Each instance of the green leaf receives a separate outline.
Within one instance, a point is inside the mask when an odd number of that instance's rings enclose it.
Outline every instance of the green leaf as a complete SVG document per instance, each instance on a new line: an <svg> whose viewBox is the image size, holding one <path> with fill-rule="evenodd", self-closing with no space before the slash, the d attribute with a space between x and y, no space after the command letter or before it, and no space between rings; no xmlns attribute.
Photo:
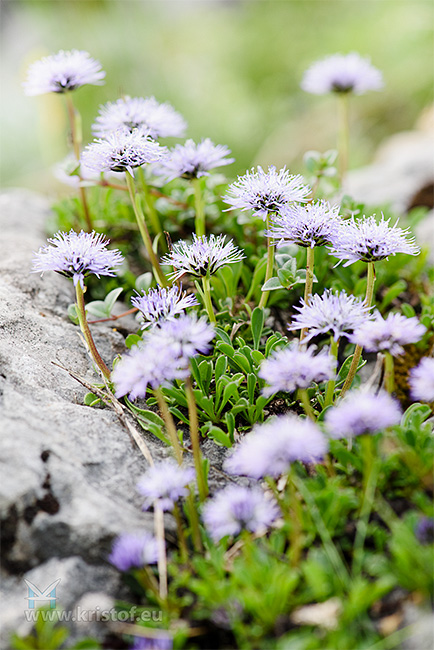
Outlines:
<svg viewBox="0 0 434 650"><path fill-rule="evenodd" d="M226 332L222 329L219 327L215 327L215 332L219 339L225 343L226 344L232 347L232 343L230 338Z"/></svg>
<svg viewBox="0 0 434 650"><path fill-rule="evenodd" d="M430 406L423 404L418 403L414 403L407 409L403 415L401 422L403 427L410 427L415 424L418 425L422 424L432 413Z"/></svg>
<svg viewBox="0 0 434 650"><path fill-rule="evenodd" d="M384 296L380 306L380 310L384 310L387 306L407 288L407 284L404 280L400 279L393 284L387 291Z"/></svg>
<svg viewBox="0 0 434 650"><path fill-rule="evenodd" d="M404 315L408 318L410 318L416 316L416 313L414 309L411 305L407 303L403 303L401 306L401 310Z"/></svg>
<svg viewBox="0 0 434 650"><path fill-rule="evenodd" d="M277 277L273 277L264 283L262 287L262 291L271 291L279 289L283 289L285 288Z"/></svg>
<svg viewBox="0 0 434 650"><path fill-rule="evenodd" d="M153 276L151 272L147 272L137 277L135 284L135 287L138 292L145 292L149 290L149 289L152 285L153 280Z"/></svg>
<svg viewBox="0 0 434 650"><path fill-rule="evenodd" d="M255 403L255 391L257 384L257 378L255 374L251 373L249 373L247 377L247 387L249 399L250 403L253 404Z"/></svg>
<svg viewBox="0 0 434 650"><path fill-rule="evenodd" d="M230 358L233 358L235 354L235 351L232 345L225 343L221 342L218 342L216 346L218 350L222 352Z"/></svg>
<svg viewBox="0 0 434 650"><path fill-rule="evenodd" d="M101 646L99 642L95 639L91 638L85 638L80 640L75 644L75 645L71 647L71 650L97 650L101 648Z"/></svg>
<svg viewBox="0 0 434 650"><path fill-rule="evenodd" d="M124 288L120 287L109 292L104 300L108 314L111 315L114 306L120 294L122 293L123 289Z"/></svg>
<svg viewBox="0 0 434 650"><path fill-rule="evenodd" d="M109 318L110 314L107 309L105 302L100 300L96 300L98 301L93 301L88 303L85 307L87 316L90 315L94 318L98 319Z"/></svg>
<svg viewBox="0 0 434 650"><path fill-rule="evenodd" d="M342 385L347 377L352 361L354 355L350 355L344 362L341 367L338 373L336 384L336 386ZM361 357L357 367L357 372L368 362Z"/></svg>
<svg viewBox="0 0 434 650"><path fill-rule="evenodd" d="M222 375L223 376L226 372L228 363L226 357L222 355L218 357L215 363L215 378L216 384Z"/></svg>
<svg viewBox="0 0 434 650"><path fill-rule="evenodd" d="M83 401L84 405L92 407L95 406L101 402L100 398L96 395L90 392L87 392L85 396Z"/></svg>
<svg viewBox="0 0 434 650"><path fill-rule="evenodd" d="M252 368L251 369L251 364L244 354L241 353L237 351L233 356L233 360L237 363L244 372L247 373L251 372Z"/></svg>
<svg viewBox="0 0 434 650"><path fill-rule="evenodd" d="M254 346L255 350L259 348L260 340L262 335L265 319L265 314L262 308L257 307L252 311L251 322L251 327L253 339Z"/></svg>
<svg viewBox="0 0 434 650"><path fill-rule="evenodd" d="M79 321L76 306L75 304L69 304L67 312L68 316L73 323L77 325L79 324Z"/></svg>
<svg viewBox="0 0 434 650"><path fill-rule="evenodd" d="M135 334L129 334L125 340L125 344L128 349L130 349L142 341L142 339L139 335Z"/></svg>
<svg viewBox="0 0 434 650"><path fill-rule="evenodd" d="M232 443L229 435L220 428L216 426L211 424L206 431L207 435L211 438L217 443L228 448L232 447Z"/></svg>

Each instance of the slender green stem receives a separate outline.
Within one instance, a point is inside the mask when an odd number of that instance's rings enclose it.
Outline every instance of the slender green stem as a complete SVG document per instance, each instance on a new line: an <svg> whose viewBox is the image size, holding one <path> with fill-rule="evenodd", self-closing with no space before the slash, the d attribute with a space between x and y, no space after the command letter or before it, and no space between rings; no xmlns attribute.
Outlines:
<svg viewBox="0 0 434 650"><path fill-rule="evenodd" d="M306 389L300 389L302 388L298 389L298 397L301 402L306 415L311 419L316 422L316 419L309 399L308 394Z"/></svg>
<svg viewBox="0 0 434 650"><path fill-rule="evenodd" d="M384 366L384 384L385 388L389 394L393 393L395 389L394 372L394 359L390 352L386 351L385 353Z"/></svg>
<svg viewBox="0 0 434 650"><path fill-rule="evenodd" d="M267 263L264 284L273 276L274 262L274 246L272 237L267 237ZM268 300L269 295L270 291L262 291L261 300L260 298L259 307L264 309ZM266 224L266 229L268 232L270 225L270 215L267 211Z"/></svg>
<svg viewBox="0 0 434 650"><path fill-rule="evenodd" d="M351 364L348 374L343 386L340 396L343 397L346 392L350 388L357 371L358 364L362 353L362 346L356 344L356 346ZM367 268L367 286L365 300L365 306L370 307L372 303L374 293L375 275L375 271L374 262L369 262Z"/></svg>
<svg viewBox="0 0 434 650"><path fill-rule="evenodd" d="M178 538L180 550L181 558L183 562L187 561L188 557L188 550L185 536L183 523L179 507L175 502L173 512L175 519L177 527Z"/></svg>
<svg viewBox="0 0 434 650"><path fill-rule="evenodd" d="M296 477L294 467L291 466L288 476L289 485L290 503L293 514L291 522L290 544L291 558L291 566L296 567L299 562L303 546L303 542L302 533L303 529L302 520L302 511L299 494L296 485Z"/></svg>
<svg viewBox="0 0 434 650"><path fill-rule="evenodd" d="M210 278L207 274L207 276L203 276L202 280L203 296L205 306L210 322L215 323L217 322L212 303L211 294Z"/></svg>
<svg viewBox="0 0 434 650"><path fill-rule="evenodd" d="M201 552L203 549L203 547L200 530L199 519L194 497L193 491L189 487L189 494L187 498L187 511L190 522L193 544L196 551Z"/></svg>
<svg viewBox="0 0 434 650"><path fill-rule="evenodd" d="M329 380L327 386L324 407L325 408L333 403L333 399L335 386L336 382L336 376ZM330 341L330 354L336 363L337 360L338 350L338 345L339 341L334 339L334 337L332 334Z"/></svg>
<svg viewBox="0 0 434 650"><path fill-rule="evenodd" d="M107 381L110 381L110 371L101 357L96 347L87 320L84 299L84 293L79 281L76 286L76 305L78 318L80 327L93 359Z"/></svg>
<svg viewBox="0 0 434 650"><path fill-rule="evenodd" d="M127 184L134 212L140 232L153 268L156 279L159 284L164 287L168 286L168 283L159 263L158 259L153 249L151 239L146 224L145 218L143 214L140 202L140 197L136 194L134 178L127 169L125 172Z"/></svg>
<svg viewBox="0 0 434 650"><path fill-rule="evenodd" d="M146 566L141 569L135 570L134 569L133 573L136 579L141 585L145 590L149 589L160 603L159 587L158 583L155 578L155 577L148 566Z"/></svg>
<svg viewBox="0 0 434 650"><path fill-rule="evenodd" d="M177 462L181 465L183 456L182 449L179 441L175 424L172 415L169 410L167 403L161 390L161 388L154 389L154 391L161 413L165 422L168 434L174 450Z"/></svg>
<svg viewBox="0 0 434 650"><path fill-rule="evenodd" d="M76 109L75 109L72 98L71 92L66 92L65 95L68 117L71 131L71 138L74 154L78 163L80 160L80 152L82 139L81 130ZM89 210L85 188L79 185L79 192L83 208L84 215L88 232L91 232L93 228L92 221ZM79 176L80 182L82 179L81 174Z"/></svg>
<svg viewBox="0 0 434 650"><path fill-rule="evenodd" d="M350 133L349 126L349 93L343 92L338 94L339 108L339 143L338 147L339 153L339 168L341 184L348 170L349 152L349 137Z"/></svg>
<svg viewBox="0 0 434 650"><path fill-rule="evenodd" d="M190 433L194 461L196 473L199 497L202 502L208 494L208 490L206 480L204 474L203 459L200 446L198 420L196 402L191 382L191 378L189 376L185 383L185 388L188 406Z"/></svg>
<svg viewBox="0 0 434 650"><path fill-rule="evenodd" d="M202 191L200 178L194 178L192 181L194 189L195 203L195 230L197 236L204 236L206 232L205 214L203 194Z"/></svg>
<svg viewBox="0 0 434 650"><path fill-rule="evenodd" d="M315 247L307 247L306 278L304 296L304 300L306 304L309 304L313 289L314 269L314 265ZM300 333L300 341L301 343L306 336L309 328L303 328Z"/></svg>
<svg viewBox="0 0 434 650"><path fill-rule="evenodd" d="M144 174L142 167L138 167L138 172L143 193L145 209L155 235L160 235L160 240L163 247L167 250L163 231L160 220L156 211L154 203L154 199L151 193Z"/></svg>
<svg viewBox="0 0 434 650"><path fill-rule="evenodd" d="M163 512L158 502L154 502L154 522L155 534L157 542L158 552L159 591L159 594L162 601L166 601L168 593L167 584L167 562L165 542L164 521L164 517Z"/></svg>

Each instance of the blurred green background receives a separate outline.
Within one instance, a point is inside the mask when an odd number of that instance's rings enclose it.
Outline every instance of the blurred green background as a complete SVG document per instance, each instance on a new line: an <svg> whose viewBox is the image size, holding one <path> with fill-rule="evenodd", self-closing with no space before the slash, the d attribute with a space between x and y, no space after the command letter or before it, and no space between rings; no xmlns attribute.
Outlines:
<svg viewBox="0 0 434 650"><path fill-rule="evenodd" d="M91 138L90 127L100 104L124 94L135 96L154 95L160 101L168 101L188 119L188 136L197 139L207 136L231 148L237 162L225 170L229 178L254 164L287 164L292 171L300 171L302 156L307 149L325 150L335 146L336 108L333 97L318 97L305 93L298 87L304 70L312 61L331 53L355 51L368 56L384 73L386 90L355 98L352 104L352 167L368 163L378 143L389 134L412 127L422 109L433 101L433 38L434 4L431 0L273 0L217 1L195 0L2 0L1 43L1 177L3 186L19 185L51 192L58 188L49 168L67 153L65 113L62 96L24 97L21 85L30 62L60 49L83 48L100 60L107 74L106 85L99 87L86 86L75 93L76 102L83 115L85 142Z"/></svg>

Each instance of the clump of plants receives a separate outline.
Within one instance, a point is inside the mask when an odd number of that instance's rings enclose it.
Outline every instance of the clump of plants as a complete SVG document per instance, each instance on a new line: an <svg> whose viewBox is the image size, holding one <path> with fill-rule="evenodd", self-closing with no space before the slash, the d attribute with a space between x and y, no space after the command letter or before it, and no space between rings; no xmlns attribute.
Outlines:
<svg viewBox="0 0 434 650"><path fill-rule="evenodd" d="M164 613L158 625L140 620L117 629L128 648L328 648L343 649L397 647L413 631L404 625L403 609L406 601L429 607L433 601L432 406L434 399L434 301L428 286L434 275L409 230L424 214L414 211L402 225L385 208L381 214L339 193L349 159L348 111L354 95L382 88L382 74L358 54L336 55L314 64L306 73L301 87L314 94L334 93L342 112L338 151L307 152L305 176L272 167L251 169L230 184L214 170L231 164L230 149L207 140L166 146L164 138L185 136L186 122L171 106L149 98L124 97L101 107L93 128L97 139L82 151L78 116L71 98L78 87L103 82L102 67L85 52L72 51L46 58L29 68L27 94L57 92L66 98L74 159L69 162L67 181L76 185L80 196L56 204L56 234L35 254L34 272L56 271L72 279L77 296L69 315L80 326L98 378L85 399L86 405L113 408L131 432L149 467L136 488L143 497L143 508L154 512L155 532L126 533L115 540L109 561L126 575L135 604ZM91 333L100 321L120 319L111 312L121 292L138 319L137 332L126 337L124 354L113 361L100 356ZM167 460L155 462L145 442L154 435L172 451ZM202 451L205 439L226 450L222 466L214 466ZM177 541L165 542L165 512L176 523ZM119 611L129 611L130 604L118 603ZM124 414L133 415L137 429ZM217 477L222 487L211 489Z"/></svg>

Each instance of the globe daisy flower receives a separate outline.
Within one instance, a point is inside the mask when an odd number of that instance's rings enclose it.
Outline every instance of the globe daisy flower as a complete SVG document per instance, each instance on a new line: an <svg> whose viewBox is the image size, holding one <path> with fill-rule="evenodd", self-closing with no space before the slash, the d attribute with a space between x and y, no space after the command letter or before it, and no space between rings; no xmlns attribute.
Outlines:
<svg viewBox="0 0 434 650"><path fill-rule="evenodd" d="M225 470L230 474L247 476L252 478L259 479L269 476L276 478L289 471L291 464L295 461L310 463L320 461L328 451L328 442L318 426L309 419L303 419L293 414L283 415L279 416L264 424L255 426L252 431L243 438L242 442L235 447L232 454L224 464Z"/></svg>
<svg viewBox="0 0 434 650"><path fill-rule="evenodd" d="M376 312L373 318L361 324L349 338L351 341L364 348L369 352L388 352L394 357L404 354L404 345L418 342L427 331L425 326L421 324L416 317L408 318L398 313L391 313L384 319L380 313Z"/></svg>
<svg viewBox="0 0 434 650"><path fill-rule="evenodd" d="M295 306L299 313L294 316L288 330L292 331L305 328L309 331L302 341L306 343L316 336L323 334L331 334L336 342L344 335L350 333L365 323L370 318L369 309L361 298L349 295L344 291L334 293L328 288L321 296L317 294L311 296L309 303L301 298L301 307Z"/></svg>
<svg viewBox="0 0 434 650"><path fill-rule="evenodd" d="M146 98L125 96L114 102L109 102L99 108L99 113L92 128L94 135L98 138L105 138L112 133L120 129L130 132L140 129L146 132L154 139L162 137L181 137L185 134L186 123L182 116L168 103L160 103L153 97Z"/></svg>
<svg viewBox="0 0 434 650"><path fill-rule="evenodd" d="M411 395L413 399L425 402L434 402L434 358L430 357L423 357L418 365L410 370L410 375L409 382L411 389Z"/></svg>
<svg viewBox="0 0 434 650"><path fill-rule="evenodd" d="M188 360L200 354L207 354L210 350L212 340L215 336L215 331L213 326L204 318L198 318L196 312L188 314L181 314L177 319L168 319L160 323L159 327L154 329L148 336L148 341L155 347L164 346L168 345L173 346L179 357Z"/></svg>
<svg viewBox="0 0 434 650"><path fill-rule="evenodd" d="M188 294L175 284L169 288L160 287L152 288L147 292L143 291L142 294L137 293L131 300L132 305L138 309L142 317L142 330L150 327L154 327L165 320L174 320L188 308L199 304L194 294Z"/></svg>
<svg viewBox="0 0 434 650"><path fill-rule="evenodd" d="M142 533L125 533L116 538L113 545L111 553L107 559L119 570L125 572L133 568L141 568L146 565L158 563L158 547L157 540L150 534L144 532Z"/></svg>
<svg viewBox="0 0 434 650"><path fill-rule="evenodd" d="M306 205L289 205L272 217L272 224L267 235L276 239L278 247L293 243L306 248L312 248L330 243L340 223L339 206L331 206L327 201L317 201Z"/></svg>
<svg viewBox="0 0 434 650"><path fill-rule="evenodd" d="M33 262L33 272L42 274L46 271L51 270L73 279L74 286L80 285L84 289L84 278L91 274L99 276L115 276L115 268L123 263L124 258L119 250L107 250L109 242L104 235L93 232L89 233L82 231L78 233L72 230L68 233L62 232L56 233L53 238L47 239L49 246L41 247L35 255Z"/></svg>
<svg viewBox="0 0 434 650"><path fill-rule="evenodd" d="M370 90L381 90L384 84L381 72L373 66L368 58L361 57L358 53L353 52L345 55L337 54L327 57L312 64L304 74L300 87L307 92L320 95L331 92L338 93L353 93L360 96Z"/></svg>
<svg viewBox="0 0 434 650"><path fill-rule="evenodd" d="M378 394L356 390L350 392L338 405L328 410L325 415L326 430L331 438L350 438L365 434L374 434L384 429L399 423L401 418L402 412L398 402L387 393L381 390Z"/></svg>
<svg viewBox="0 0 434 650"><path fill-rule="evenodd" d="M228 193L222 198L233 208L244 210L252 210L254 215L265 220L270 213L277 212L292 202L306 202L311 190L301 175L292 175L284 168L277 171L275 166L270 166L267 173L260 166L255 170L247 171L243 176L239 176L237 181L231 184L228 189Z"/></svg>
<svg viewBox="0 0 434 650"><path fill-rule="evenodd" d="M267 529L279 516L280 511L276 502L272 499L268 499L264 493L259 487L249 488L236 485L231 485L216 493L214 497L205 503L202 516L206 527L210 535L216 542L228 535L235 536L244 529L254 533Z"/></svg>
<svg viewBox="0 0 434 650"><path fill-rule="evenodd" d="M52 92L57 93L63 93L77 89L86 84L95 85L100 85L104 83L105 72L101 68L101 64L90 56L88 52L79 50L65 51L61 50L56 54L45 57L31 64L27 72L27 78L23 84L25 94L30 96L39 95Z"/></svg>
<svg viewBox="0 0 434 650"><path fill-rule="evenodd" d="M172 459L167 459L149 468L139 481L137 487L139 493L146 497L142 508L146 510L153 506L156 501L163 511L171 511L178 500L188 495L188 485L194 481L195 473L193 468L181 466Z"/></svg>
<svg viewBox="0 0 434 650"><path fill-rule="evenodd" d="M231 153L227 146L221 145L215 145L208 137L197 144L191 139L187 140L184 145L177 145L170 151L168 156L163 160L158 172L167 182L176 178L194 179L209 175L209 171L215 168L227 165L232 163L235 159L226 157Z"/></svg>
<svg viewBox="0 0 434 650"><path fill-rule="evenodd" d="M374 215L357 219L353 218L344 222L334 231L331 241L331 254L341 261L345 261L345 267L359 260L366 262L374 262L385 259L398 253L404 253L416 256L420 251L413 238L408 238L409 230L399 228L396 223L390 227L390 219L385 220L382 213L381 219L378 223Z"/></svg>

